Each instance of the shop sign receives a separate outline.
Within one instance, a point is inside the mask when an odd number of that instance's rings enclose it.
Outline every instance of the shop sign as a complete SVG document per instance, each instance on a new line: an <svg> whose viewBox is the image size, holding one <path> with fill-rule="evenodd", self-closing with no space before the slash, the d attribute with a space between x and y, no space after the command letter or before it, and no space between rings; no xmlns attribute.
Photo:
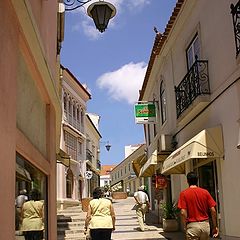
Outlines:
<svg viewBox="0 0 240 240"><path fill-rule="evenodd" d="M167 186L167 182L166 177L162 176L156 176L155 188L156 187L158 189L165 189Z"/></svg>
<svg viewBox="0 0 240 240"><path fill-rule="evenodd" d="M154 103L147 103L141 104L137 103L139 104L135 104L134 109L135 107L135 123L139 124L143 124L156 123L156 107Z"/></svg>

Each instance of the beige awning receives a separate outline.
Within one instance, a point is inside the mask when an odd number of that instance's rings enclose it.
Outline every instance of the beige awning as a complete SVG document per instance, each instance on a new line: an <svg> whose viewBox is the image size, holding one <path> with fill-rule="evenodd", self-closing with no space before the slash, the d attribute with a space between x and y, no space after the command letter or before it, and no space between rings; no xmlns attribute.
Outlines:
<svg viewBox="0 0 240 240"><path fill-rule="evenodd" d="M71 166L70 165L70 155L69 155L61 149L60 149L59 153L57 155L57 163L60 163L66 166L67 167Z"/></svg>
<svg viewBox="0 0 240 240"><path fill-rule="evenodd" d="M145 153L141 155L132 161L132 167L137 177L139 176L141 168L147 160L146 155Z"/></svg>
<svg viewBox="0 0 240 240"><path fill-rule="evenodd" d="M91 169L91 171L92 171L98 175L100 174L100 170L95 167L91 161L87 160L86 159L86 163L88 167L86 167Z"/></svg>
<svg viewBox="0 0 240 240"><path fill-rule="evenodd" d="M16 171L17 175L22 176L20 177L27 181L32 181L31 177L29 172L17 163L16 164Z"/></svg>
<svg viewBox="0 0 240 240"><path fill-rule="evenodd" d="M146 145L144 144L142 144L134 151L126 158L125 157L125 161L128 161L132 163L132 167L137 177L139 176L140 170L141 168L147 160L146 155L145 149Z"/></svg>
<svg viewBox="0 0 240 240"><path fill-rule="evenodd" d="M206 129L202 131L190 140L188 141L179 148L173 152L172 152L170 156L164 161L162 169L162 174L185 174L185 162L191 159L200 159L215 158L219 158L223 157L223 145L222 132L221 127L212 128Z"/></svg>
<svg viewBox="0 0 240 240"><path fill-rule="evenodd" d="M140 171L140 172L139 176L142 177L152 177L150 176L154 175L156 167L158 160L157 150L155 150L151 155L147 161L142 167Z"/></svg>

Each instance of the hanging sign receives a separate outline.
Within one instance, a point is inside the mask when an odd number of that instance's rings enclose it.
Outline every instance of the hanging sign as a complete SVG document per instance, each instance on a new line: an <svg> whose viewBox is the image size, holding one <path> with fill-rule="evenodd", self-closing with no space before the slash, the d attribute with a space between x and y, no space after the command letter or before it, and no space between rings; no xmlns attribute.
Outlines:
<svg viewBox="0 0 240 240"><path fill-rule="evenodd" d="M87 179L91 179L93 175L92 171L86 171L85 174L85 178Z"/></svg>
<svg viewBox="0 0 240 240"><path fill-rule="evenodd" d="M156 176L156 180L155 185L157 189L165 189L167 186L167 182L166 177L162 176Z"/></svg>
<svg viewBox="0 0 240 240"><path fill-rule="evenodd" d="M139 124L143 124L156 123L156 107L154 103L145 103L141 104L135 104L135 123Z"/></svg>

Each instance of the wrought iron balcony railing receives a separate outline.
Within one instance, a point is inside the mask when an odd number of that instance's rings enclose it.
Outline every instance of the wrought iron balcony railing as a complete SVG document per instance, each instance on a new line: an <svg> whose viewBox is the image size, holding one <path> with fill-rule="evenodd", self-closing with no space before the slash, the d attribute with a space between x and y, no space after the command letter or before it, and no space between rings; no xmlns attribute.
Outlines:
<svg viewBox="0 0 240 240"><path fill-rule="evenodd" d="M235 39L236 51L236 55L237 57L240 51L240 1L239 1L235 4L237 5L231 4L231 11L233 23Z"/></svg>
<svg viewBox="0 0 240 240"><path fill-rule="evenodd" d="M177 118L179 118L182 113L189 107L198 96L210 94L209 78L208 71L208 61L206 60L196 60L195 62L183 79L180 84L176 87L175 88L176 102Z"/></svg>

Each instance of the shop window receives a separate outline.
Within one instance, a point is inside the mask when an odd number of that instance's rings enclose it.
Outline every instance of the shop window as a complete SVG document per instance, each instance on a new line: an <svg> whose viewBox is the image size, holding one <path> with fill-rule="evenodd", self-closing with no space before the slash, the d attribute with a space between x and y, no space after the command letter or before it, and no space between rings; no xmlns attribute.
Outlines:
<svg viewBox="0 0 240 240"><path fill-rule="evenodd" d="M39 223L39 234L42 235L43 233L43 239L46 240L48 239L48 224L47 211L48 213L47 194L47 176L42 172L30 163L20 155L16 153L16 175L15 194L16 198L15 203L15 229L16 239L18 238L22 239L24 234L27 234L26 228L30 219L36 219ZM38 209L33 208L37 204Z"/></svg>

